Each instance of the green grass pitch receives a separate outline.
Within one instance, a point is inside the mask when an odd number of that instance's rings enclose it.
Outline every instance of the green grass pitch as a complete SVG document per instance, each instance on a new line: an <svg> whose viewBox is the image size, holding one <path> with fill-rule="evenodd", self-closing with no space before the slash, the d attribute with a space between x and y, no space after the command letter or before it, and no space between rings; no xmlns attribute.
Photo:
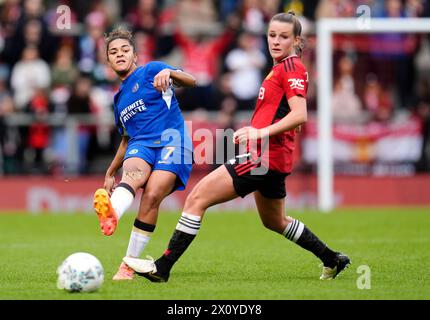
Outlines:
<svg viewBox="0 0 430 320"><path fill-rule="evenodd" d="M319 281L321 267L318 259L281 236L267 230L261 225L257 212L237 213L207 213L198 236L173 270L168 283L152 283L139 277L130 282L115 282L111 280L126 250L134 215L128 214L123 217L115 234L111 237L104 237L99 230L97 217L90 214L58 214L54 215L0 214L0 299L163 299L201 299L205 300L232 299L274 300L305 299L430 299L430 208L419 208L340 209L327 215L310 211L292 211L288 213L299 219L333 248L348 254L354 263L334 281ZM56 288L56 268L68 255L80 251L88 252L99 258L105 269L105 282L98 292L91 293L67 293ZM161 213L154 235L143 255L149 254L157 258L165 248L178 220L179 213ZM370 289L359 289L356 282L360 275L356 270L362 264L370 267Z"/></svg>

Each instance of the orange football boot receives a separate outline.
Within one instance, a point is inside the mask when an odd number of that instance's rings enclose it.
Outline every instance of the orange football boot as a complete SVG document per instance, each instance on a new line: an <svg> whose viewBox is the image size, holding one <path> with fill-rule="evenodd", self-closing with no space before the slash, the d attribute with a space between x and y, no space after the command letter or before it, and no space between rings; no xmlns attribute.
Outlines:
<svg viewBox="0 0 430 320"><path fill-rule="evenodd" d="M104 235L109 236L113 234L117 226L118 222L118 218L117 214L111 204L110 198L108 193L105 189L101 188L95 192L93 205L96 213L97 213L99 220L101 229Z"/></svg>

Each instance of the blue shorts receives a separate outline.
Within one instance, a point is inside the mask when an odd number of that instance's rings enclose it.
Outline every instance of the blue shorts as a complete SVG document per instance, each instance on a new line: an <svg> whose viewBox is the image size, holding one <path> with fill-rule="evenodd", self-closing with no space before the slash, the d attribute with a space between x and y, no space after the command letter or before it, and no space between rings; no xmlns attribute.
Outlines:
<svg viewBox="0 0 430 320"><path fill-rule="evenodd" d="M133 143L128 145L124 158L124 160L134 157L140 158L144 160L152 166L152 171L157 170L162 170L172 172L176 174L177 178L174 189L171 191L180 190L184 190L190 176L193 162L193 153L191 150L181 147L166 146L157 148L153 147L143 146L136 143Z"/></svg>

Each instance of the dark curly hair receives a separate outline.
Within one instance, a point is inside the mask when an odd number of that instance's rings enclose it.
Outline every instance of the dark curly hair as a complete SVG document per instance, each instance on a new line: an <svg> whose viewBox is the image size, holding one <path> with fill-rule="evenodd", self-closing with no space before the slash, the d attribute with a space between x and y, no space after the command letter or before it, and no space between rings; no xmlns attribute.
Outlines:
<svg viewBox="0 0 430 320"><path fill-rule="evenodd" d="M108 55L109 44L113 41L117 39L123 39L127 40L132 47L134 52L136 52L136 47L134 38L132 32L126 29L125 29L118 28L113 30L108 34L104 36L105 40L106 48L106 54Z"/></svg>

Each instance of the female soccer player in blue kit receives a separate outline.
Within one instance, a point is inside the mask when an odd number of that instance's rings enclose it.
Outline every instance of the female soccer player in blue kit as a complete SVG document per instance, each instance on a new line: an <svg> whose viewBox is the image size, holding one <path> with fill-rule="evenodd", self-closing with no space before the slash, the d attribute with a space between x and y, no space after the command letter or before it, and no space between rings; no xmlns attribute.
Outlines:
<svg viewBox="0 0 430 320"><path fill-rule="evenodd" d="M193 146L173 90L173 85L190 87L196 84L193 76L161 62L151 62L139 68L136 64L137 58L133 37L130 31L117 29L109 33L106 38L107 60L111 67L122 81L120 88L114 98L114 112L116 125L121 135L122 139L115 156L106 173L103 188L97 190L94 195L94 208L98 216L103 234L108 236L113 234L120 218L131 205L138 189L143 188L139 211L132 230L126 256L139 258L156 226L160 202L171 192L184 189L191 173ZM134 271L122 262L113 280L133 280ZM115 174L121 166L123 170L121 182L115 187Z"/></svg>

